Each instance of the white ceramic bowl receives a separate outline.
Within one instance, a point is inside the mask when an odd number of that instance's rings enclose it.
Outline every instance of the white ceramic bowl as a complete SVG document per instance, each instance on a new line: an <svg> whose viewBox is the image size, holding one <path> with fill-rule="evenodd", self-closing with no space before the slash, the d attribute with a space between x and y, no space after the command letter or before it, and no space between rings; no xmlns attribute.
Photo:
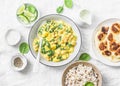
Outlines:
<svg viewBox="0 0 120 86"><path fill-rule="evenodd" d="M21 34L17 31L13 29L9 29L6 33L5 35L5 39L8 45L12 46L16 45L20 42L21 38ZM13 36L10 35L11 33L12 35ZM11 39L12 42L10 42ZM14 34L13 35L13 33L14 33Z"/></svg>
<svg viewBox="0 0 120 86"><path fill-rule="evenodd" d="M99 79L98 84L97 86L102 86L102 76L100 72L97 68L97 67L90 63L86 62L76 61L78 62L74 62L74 63L69 65L64 71L62 77L62 86L65 86L65 81L66 75L70 69L72 69L74 67L79 65L80 64L86 65L87 66L91 66L95 72L98 76L98 81Z"/></svg>
<svg viewBox="0 0 120 86"><path fill-rule="evenodd" d="M20 5L17 9L16 13L16 17L19 23L20 23L24 26L26 27L30 27L34 25L33 24L40 18L40 12L38 8L38 7L33 4L29 3L24 3ZM19 8L23 5L25 5L25 4L34 6L36 9L38 14L36 20L28 24L26 24L19 19L17 15L17 12Z"/></svg>
<svg viewBox="0 0 120 86"><path fill-rule="evenodd" d="M32 43L34 38L36 37L38 28L44 21L53 19L56 20L62 20L71 25L73 29L73 30L76 34L77 38L77 43L75 47L74 51L67 60L66 60L59 62L53 62L47 61L43 58L41 58L40 62L46 65L51 66L59 66L64 65L70 62L76 57L79 52L81 45L81 36L78 26L69 18L65 16L57 14L50 14L52 15L47 15L41 18L35 23L31 29L30 34L29 32L29 37L28 41L32 55L36 58L37 53L35 53L35 51L33 49Z"/></svg>
<svg viewBox="0 0 120 86"><path fill-rule="evenodd" d="M13 56L11 60L11 68L15 71L20 71L24 70L27 65L27 61L26 57L20 54L17 54ZM14 64L14 60L19 57L22 61L23 63L22 67L20 67L20 68L15 66Z"/></svg>
<svg viewBox="0 0 120 86"><path fill-rule="evenodd" d="M110 18L112 19L108 19L100 23L96 28L93 34L92 41L92 47L96 57L95 58L101 62L107 65L112 66L120 66L120 62L115 62L117 63L112 62L104 57L99 53L99 51L95 45L95 37L96 33L99 29L100 28L102 27L100 26L109 26L114 23L118 21L120 22L120 19L114 18Z"/></svg>

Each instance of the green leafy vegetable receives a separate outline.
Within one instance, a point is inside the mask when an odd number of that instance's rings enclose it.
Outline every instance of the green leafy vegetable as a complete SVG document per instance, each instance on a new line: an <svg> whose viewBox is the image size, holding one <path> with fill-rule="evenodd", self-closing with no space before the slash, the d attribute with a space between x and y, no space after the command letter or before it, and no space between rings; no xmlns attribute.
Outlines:
<svg viewBox="0 0 120 86"><path fill-rule="evenodd" d="M73 6L73 1L71 0L64 0L64 3L67 8L72 8Z"/></svg>
<svg viewBox="0 0 120 86"><path fill-rule="evenodd" d="M43 38L42 42L42 46L43 48L46 44L46 42L44 38Z"/></svg>
<svg viewBox="0 0 120 86"><path fill-rule="evenodd" d="M54 51L50 50L48 52L48 56L50 56L54 55Z"/></svg>
<svg viewBox="0 0 120 86"><path fill-rule="evenodd" d="M94 86L94 83L92 82L86 82L84 86Z"/></svg>
<svg viewBox="0 0 120 86"><path fill-rule="evenodd" d="M42 32L44 28L40 27L38 29L38 34L42 34Z"/></svg>
<svg viewBox="0 0 120 86"><path fill-rule="evenodd" d="M57 39L60 41L61 41L62 37L61 36Z"/></svg>
<svg viewBox="0 0 120 86"><path fill-rule="evenodd" d="M64 3L67 8L72 8L73 6L73 1L71 0L64 0ZM63 6L59 6L56 10L57 13L62 13L64 9L64 4Z"/></svg>
<svg viewBox="0 0 120 86"><path fill-rule="evenodd" d="M57 59L60 59L60 61L63 61L62 56L58 56Z"/></svg>
<svg viewBox="0 0 120 86"><path fill-rule="evenodd" d="M50 44L47 40L46 42L46 46L50 48Z"/></svg>
<svg viewBox="0 0 120 86"><path fill-rule="evenodd" d="M19 49L20 53L25 54L29 52L29 47L27 43L25 42L24 42L20 44Z"/></svg>
<svg viewBox="0 0 120 86"><path fill-rule="evenodd" d="M51 23L51 20L47 20L46 23Z"/></svg>
<svg viewBox="0 0 120 86"><path fill-rule="evenodd" d="M41 49L41 53L46 54L47 52L43 46Z"/></svg>
<svg viewBox="0 0 120 86"><path fill-rule="evenodd" d="M72 47L73 45L69 43L67 45L68 47Z"/></svg>
<svg viewBox="0 0 120 86"><path fill-rule="evenodd" d="M79 60L89 61L91 57L90 56L90 55L86 53L82 53L80 57L79 56Z"/></svg>
<svg viewBox="0 0 120 86"><path fill-rule="evenodd" d="M58 29L62 29L63 27L62 23L61 25L60 23L58 26Z"/></svg>
<svg viewBox="0 0 120 86"><path fill-rule="evenodd" d="M60 47L61 45L60 44L56 44L56 49Z"/></svg>
<svg viewBox="0 0 120 86"><path fill-rule="evenodd" d="M59 6L56 10L57 13L62 13L64 8L62 7L64 6Z"/></svg>

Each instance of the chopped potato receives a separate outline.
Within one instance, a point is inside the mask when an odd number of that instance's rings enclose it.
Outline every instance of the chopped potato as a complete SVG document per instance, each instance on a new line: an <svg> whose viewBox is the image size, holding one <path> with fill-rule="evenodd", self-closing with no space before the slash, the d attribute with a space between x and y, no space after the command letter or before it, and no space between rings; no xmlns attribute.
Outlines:
<svg viewBox="0 0 120 86"><path fill-rule="evenodd" d="M58 62L62 61L68 58L70 54L74 51L74 46L75 48L77 38L71 26L65 22L60 20L59 21L53 20L47 20L46 22L41 25L38 29L38 34L36 38L34 39L33 44L33 48L35 52L38 52L39 46L39 39L37 39L41 37L43 38L41 48L41 53L42 55L47 61Z"/></svg>

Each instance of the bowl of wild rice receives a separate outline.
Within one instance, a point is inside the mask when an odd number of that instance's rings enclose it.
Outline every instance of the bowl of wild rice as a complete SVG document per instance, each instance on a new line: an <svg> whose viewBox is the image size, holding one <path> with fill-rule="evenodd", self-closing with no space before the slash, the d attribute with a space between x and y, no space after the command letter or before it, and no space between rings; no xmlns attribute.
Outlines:
<svg viewBox="0 0 120 86"><path fill-rule="evenodd" d="M93 65L91 63L78 61L74 63L67 67L63 73L62 78L62 86L102 86L102 76L98 69Z"/></svg>

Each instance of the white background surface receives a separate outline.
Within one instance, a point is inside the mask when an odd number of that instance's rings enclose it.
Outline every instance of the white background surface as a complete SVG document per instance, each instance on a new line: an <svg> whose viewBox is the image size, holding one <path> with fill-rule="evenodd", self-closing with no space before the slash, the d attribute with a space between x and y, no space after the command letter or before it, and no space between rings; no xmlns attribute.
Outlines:
<svg viewBox="0 0 120 86"><path fill-rule="evenodd" d="M63 4L63 0L0 0L0 86L61 86L61 79L62 73L65 67L66 66L60 67L50 67L44 66L40 64L39 72L36 74L35 74L32 72L33 64L35 60L31 54L30 51L26 56L29 62L27 68L22 72L14 72L10 67L10 60L13 54L14 55L15 53L19 53L18 49L18 45L13 47L7 45L4 39L5 32L10 28L7 27L13 28L17 30L21 33L22 37L22 41L28 41L28 36L30 29L31 28L26 28L24 27L20 24L19 23L16 18L16 10L21 3L27 2L31 3L38 7L41 13L41 16L45 16L44 15L56 13L56 7ZM81 52L86 52L90 53L92 57L96 57L92 55L92 51L90 49L91 43L91 39L92 33L97 25L102 21L109 18L120 18L120 0L81 0L80 2L81 6L90 10L94 15L93 23L90 27L84 28L80 28L82 33L83 44L81 50ZM101 72L103 76L103 86L120 86L120 68L118 67L110 67L103 64L93 59L90 62L97 66L98 68ZM78 6L74 4L74 8L70 9L65 8L64 12L62 14L67 16L74 20L79 26L79 10L82 9ZM72 0L77 3L78 0Z"/></svg>

